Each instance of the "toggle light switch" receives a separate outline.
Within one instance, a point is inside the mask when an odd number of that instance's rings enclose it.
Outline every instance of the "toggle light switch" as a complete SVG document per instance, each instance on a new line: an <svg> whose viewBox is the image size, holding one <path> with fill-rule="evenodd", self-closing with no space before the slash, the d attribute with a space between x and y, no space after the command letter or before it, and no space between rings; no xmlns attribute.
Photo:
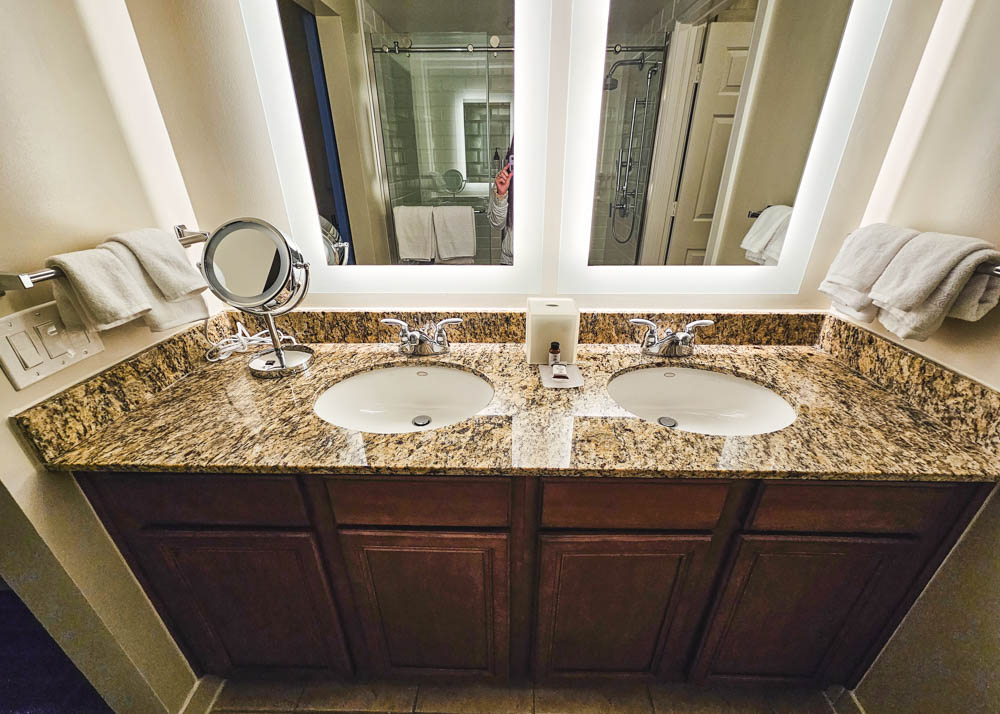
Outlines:
<svg viewBox="0 0 1000 714"><path fill-rule="evenodd" d="M42 363L43 359L39 352L30 338L26 331L22 331L15 334L8 336L7 339L24 369L35 367Z"/></svg>

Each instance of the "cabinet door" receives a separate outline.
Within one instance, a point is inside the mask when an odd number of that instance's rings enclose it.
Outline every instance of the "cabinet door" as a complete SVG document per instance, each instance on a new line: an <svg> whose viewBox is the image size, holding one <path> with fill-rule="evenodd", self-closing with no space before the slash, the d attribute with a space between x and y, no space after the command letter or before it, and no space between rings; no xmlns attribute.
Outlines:
<svg viewBox="0 0 1000 714"><path fill-rule="evenodd" d="M540 573L535 668L537 678L606 675L645 677L659 672L676 677L686 661L693 634L705 606L704 593L694 594L688 584L698 578L696 570L704 566L711 536L639 535L545 535L540 537Z"/></svg>
<svg viewBox="0 0 1000 714"><path fill-rule="evenodd" d="M901 538L741 535L731 570L716 603L693 673L696 680L749 680L812 683L820 685L843 684L854 664L871 644L915 574L913 541Z"/></svg>
<svg viewBox="0 0 1000 714"><path fill-rule="evenodd" d="M279 531L148 530L133 535L131 541L139 561L161 605L205 673L226 676L286 668L324 669L347 674L351 669L344 639L314 537L306 531Z"/></svg>
<svg viewBox="0 0 1000 714"><path fill-rule="evenodd" d="M379 674L437 674L506 677L509 670L508 535L487 533L394 532L365 530L341 533L341 540L367 644Z"/></svg>

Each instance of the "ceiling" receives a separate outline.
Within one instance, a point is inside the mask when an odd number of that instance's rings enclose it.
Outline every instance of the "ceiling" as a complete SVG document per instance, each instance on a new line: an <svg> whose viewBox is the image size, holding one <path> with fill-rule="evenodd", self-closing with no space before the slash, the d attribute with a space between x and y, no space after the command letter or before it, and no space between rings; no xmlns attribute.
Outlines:
<svg viewBox="0 0 1000 714"><path fill-rule="evenodd" d="M415 32L481 32L503 35L510 34L513 28L513 0L421 0L417 2L410 0L366 0L396 32L404 33Z"/></svg>
<svg viewBox="0 0 1000 714"><path fill-rule="evenodd" d="M610 4L608 37L611 42L621 41L628 38L629 34L639 32L648 21L662 8L672 6L674 0L611 0Z"/></svg>

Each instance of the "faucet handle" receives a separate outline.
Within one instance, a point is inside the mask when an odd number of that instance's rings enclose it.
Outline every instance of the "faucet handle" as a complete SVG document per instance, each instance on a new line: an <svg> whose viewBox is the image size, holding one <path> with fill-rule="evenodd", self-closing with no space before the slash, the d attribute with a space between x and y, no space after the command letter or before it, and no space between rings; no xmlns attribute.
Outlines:
<svg viewBox="0 0 1000 714"><path fill-rule="evenodd" d="M685 326L684 331L688 333L693 333L694 330L700 327L707 327L711 326L715 324L713 320L705 319L700 319L689 323Z"/></svg>
<svg viewBox="0 0 1000 714"><path fill-rule="evenodd" d="M434 328L433 338L436 342L440 339L447 339L444 328L450 325L455 325L460 324L464 321L463 318L452 317L443 319L436 324Z"/></svg>
<svg viewBox="0 0 1000 714"><path fill-rule="evenodd" d="M411 331L410 327L406 321L394 318L384 318L379 321L385 325L398 327L400 331L400 340L404 342L408 342L408 337Z"/></svg>
<svg viewBox="0 0 1000 714"><path fill-rule="evenodd" d="M631 324L644 326L647 328L642 338L642 344L645 348L656 343L658 339L659 328L657 324L649 320L640 318L632 318L628 320Z"/></svg>

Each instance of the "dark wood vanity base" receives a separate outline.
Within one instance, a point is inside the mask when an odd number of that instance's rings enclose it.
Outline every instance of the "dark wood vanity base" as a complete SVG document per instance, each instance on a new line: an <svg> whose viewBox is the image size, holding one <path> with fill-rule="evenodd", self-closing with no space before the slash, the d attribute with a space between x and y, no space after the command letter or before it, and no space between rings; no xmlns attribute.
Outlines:
<svg viewBox="0 0 1000 714"><path fill-rule="evenodd" d="M76 478L197 672L225 676L296 674L318 670L344 676L562 680L599 677L854 686L993 487L991 483L838 482L718 480L378 477L79 473Z"/></svg>

